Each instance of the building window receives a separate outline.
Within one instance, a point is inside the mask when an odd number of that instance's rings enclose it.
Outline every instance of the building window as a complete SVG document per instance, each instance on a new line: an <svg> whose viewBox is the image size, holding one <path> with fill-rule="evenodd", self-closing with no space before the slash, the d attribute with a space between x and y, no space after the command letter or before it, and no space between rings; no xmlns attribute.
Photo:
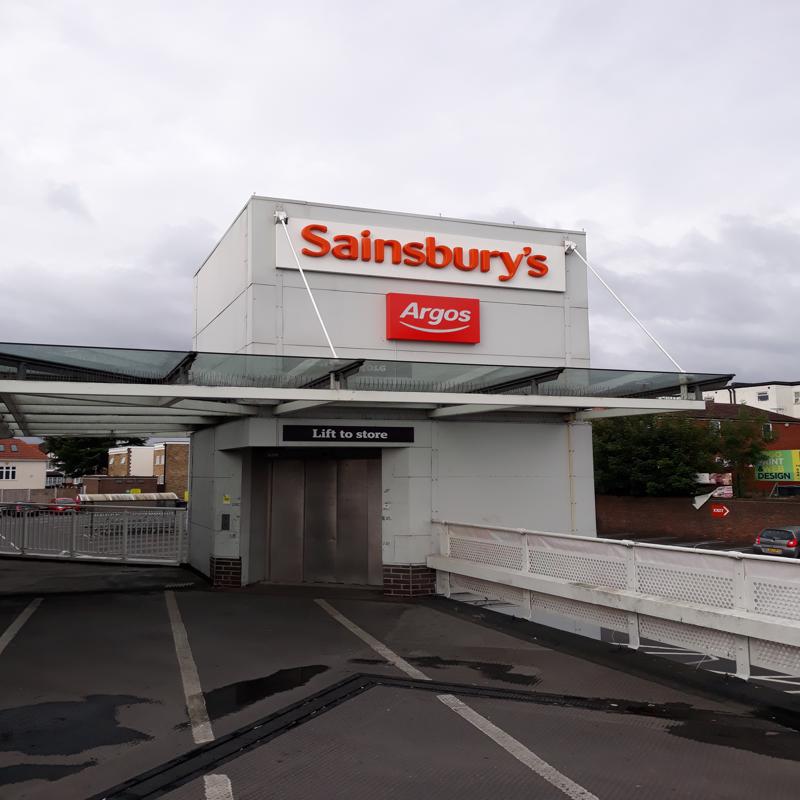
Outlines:
<svg viewBox="0 0 800 800"><path fill-rule="evenodd" d="M14 452L18 452L18 447L16 444L12 444L10 447L11 451Z"/></svg>
<svg viewBox="0 0 800 800"><path fill-rule="evenodd" d="M719 432L721 429L721 420L711 420L709 423L709 427L711 431L715 432Z"/></svg>
<svg viewBox="0 0 800 800"><path fill-rule="evenodd" d="M4 452L5 448L5 445L0 445L0 452Z"/></svg>
<svg viewBox="0 0 800 800"><path fill-rule="evenodd" d="M766 439L770 438L772 434L772 427L771 423L763 423L762 428L763 437Z"/></svg>
<svg viewBox="0 0 800 800"><path fill-rule="evenodd" d="M16 465L0 465L0 480L16 480Z"/></svg>
<svg viewBox="0 0 800 800"><path fill-rule="evenodd" d="M794 404L800 404L800 391L794 391Z"/></svg>
<svg viewBox="0 0 800 800"><path fill-rule="evenodd" d="M763 392L762 393L761 391L757 393L757 400L761 402L765 402L769 400L769 393L765 391Z"/></svg>
<svg viewBox="0 0 800 800"><path fill-rule="evenodd" d="M126 462L126 456L122 455L124 456L120 456L120 464L125 464Z"/></svg>

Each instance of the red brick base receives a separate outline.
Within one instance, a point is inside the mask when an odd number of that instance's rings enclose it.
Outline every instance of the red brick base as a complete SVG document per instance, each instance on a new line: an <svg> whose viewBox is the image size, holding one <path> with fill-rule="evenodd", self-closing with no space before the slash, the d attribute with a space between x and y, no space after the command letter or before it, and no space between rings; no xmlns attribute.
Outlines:
<svg viewBox="0 0 800 800"><path fill-rule="evenodd" d="M242 586L241 577L241 558L221 558L212 556L210 559L210 576L214 587L227 588L238 588Z"/></svg>
<svg viewBox="0 0 800 800"><path fill-rule="evenodd" d="M436 571L424 565L383 565L383 578L384 594L395 597L407 597L431 595L435 594L436 588Z"/></svg>

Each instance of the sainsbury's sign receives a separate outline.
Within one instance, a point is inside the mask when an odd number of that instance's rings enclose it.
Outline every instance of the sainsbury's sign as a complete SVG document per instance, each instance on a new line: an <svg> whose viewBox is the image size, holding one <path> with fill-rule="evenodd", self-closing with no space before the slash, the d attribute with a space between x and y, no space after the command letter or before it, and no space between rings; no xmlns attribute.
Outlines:
<svg viewBox="0 0 800 800"><path fill-rule="evenodd" d="M386 297L386 329L387 340L402 340L475 343L480 342L480 305L478 299L433 296L409 294L389 293Z"/></svg>
<svg viewBox="0 0 800 800"><path fill-rule="evenodd" d="M562 246L545 245L523 240L512 241L464 236L457 234L357 225L347 223L290 218L287 224L292 243L304 270L381 277L561 292L565 291L565 257ZM276 229L276 266L285 269L297 269L291 249L282 231Z"/></svg>

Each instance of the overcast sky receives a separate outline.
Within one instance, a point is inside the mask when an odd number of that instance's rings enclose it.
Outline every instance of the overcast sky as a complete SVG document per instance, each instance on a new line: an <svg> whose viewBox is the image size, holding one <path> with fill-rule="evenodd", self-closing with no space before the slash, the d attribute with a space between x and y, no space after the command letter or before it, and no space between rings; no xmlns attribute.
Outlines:
<svg viewBox="0 0 800 800"><path fill-rule="evenodd" d="M0 340L172 348L191 347L191 275L251 193L360 206L586 229L590 259L686 370L735 372L740 380L800 379L797 338L800 291L800 104L800 4L794 0L465 2L178 2L0 2ZM670 369L669 363L594 281L592 285L592 356L595 367Z"/></svg>

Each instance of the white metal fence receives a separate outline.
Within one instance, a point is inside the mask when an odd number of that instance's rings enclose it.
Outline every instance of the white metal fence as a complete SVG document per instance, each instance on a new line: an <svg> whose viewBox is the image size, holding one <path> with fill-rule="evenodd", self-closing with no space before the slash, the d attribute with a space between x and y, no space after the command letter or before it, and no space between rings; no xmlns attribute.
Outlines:
<svg viewBox="0 0 800 800"><path fill-rule="evenodd" d="M56 512L43 507L22 510L0 509L0 555L20 555L135 562L180 564L187 560L187 543L186 510L179 508L132 508L90 507L77 511Z"/></svg>
<svg viewBox="0 0 800 800"><path fill-rule="evenodd" d="M794 560L558 534L445 522L438 524L441 554L429 557L428 565L437 570L437 591L442 594L465 592L516 606L523 617L540 620L552 614L615 631L632 649L647 639L734 661L737 676L749 678L751 665L800 676L800 564Z"/></svg>

